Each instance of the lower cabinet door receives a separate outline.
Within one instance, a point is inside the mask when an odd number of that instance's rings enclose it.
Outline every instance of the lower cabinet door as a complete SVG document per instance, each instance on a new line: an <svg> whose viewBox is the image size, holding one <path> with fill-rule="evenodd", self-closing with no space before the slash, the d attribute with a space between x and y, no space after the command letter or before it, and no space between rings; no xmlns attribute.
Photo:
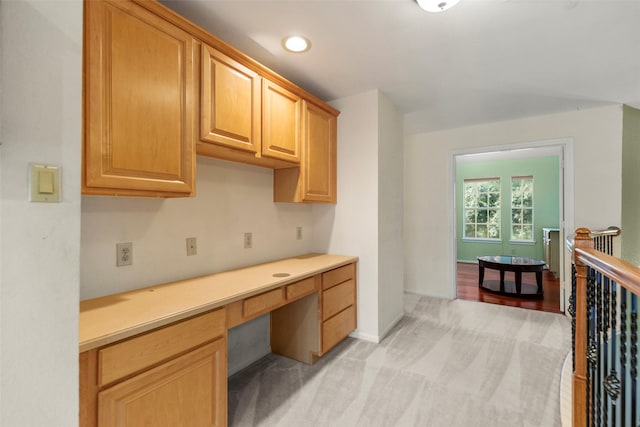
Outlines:
<svg viewBox="0 0 640 427"><path fill-rule="evenodd" d="M356 328L356 310L354 304L346 309L322 323L322 353L324 354L345 338Z"/></svg>
<svg viewBox="0 0 640 427"><path fill-rule="evenodd" d="M118 384L99 393L98 398L98 423L99 427L144 426L165 427L186 426L225 426L227 407L226 340L222 338Z"/></svg>

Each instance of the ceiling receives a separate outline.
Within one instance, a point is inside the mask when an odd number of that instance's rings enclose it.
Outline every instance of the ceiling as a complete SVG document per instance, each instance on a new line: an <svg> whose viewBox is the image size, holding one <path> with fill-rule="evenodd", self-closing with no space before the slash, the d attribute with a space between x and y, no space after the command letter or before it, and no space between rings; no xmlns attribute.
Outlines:
<svg viewBox="0 0 640 427"><path fill-rule="evenodd" d="M378 89L405 114L405 133L415 133L614 104L626 104L640 108L640 0L461 0L457 6L442 13L426 13L412 0L294 0L282 1L260 0L163 0L165 5L322 99L328 101ZM291 34L304 35L311 40L312 50L301 54L286 53L281 47L281 38Z"/></svg>

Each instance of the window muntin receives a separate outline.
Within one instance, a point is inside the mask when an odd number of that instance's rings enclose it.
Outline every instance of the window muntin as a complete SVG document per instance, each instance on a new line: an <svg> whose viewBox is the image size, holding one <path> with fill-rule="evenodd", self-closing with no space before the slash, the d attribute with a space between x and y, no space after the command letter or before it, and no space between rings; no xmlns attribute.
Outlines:
<svg viewBox="0 0 640 427"><path fill-rule="evenodd" d="M485 179L464 180L464 224L463 237L466 239L486 239L499 240L501 223L500 214L500 178L487 178Z"/></svg>
<svg viewBox="0 0 640 427"><path fill-rule="evenodd" d="M534 224L533 220L534 212L534 202L533 198L534 186L533 176L517 176L511 178L511 241L525 241L529 242L534 240Z"/></svg>

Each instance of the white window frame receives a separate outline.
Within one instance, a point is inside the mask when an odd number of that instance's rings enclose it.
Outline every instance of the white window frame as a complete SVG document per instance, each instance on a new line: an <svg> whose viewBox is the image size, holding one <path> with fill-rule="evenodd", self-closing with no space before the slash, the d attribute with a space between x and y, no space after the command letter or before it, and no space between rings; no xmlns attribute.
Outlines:
<svg viewBox="0 0 640 427"><path fill-rule="evenodd" d="M463 192L462 209L463 213L462 228L463 228L462 232L463 240L479 242L481 241L490 242L502 242L502 229L501 225L498 226L498 237L477 237L478 222L476 216L475 229L475 236L466 236L467 226L467 211L470 210L487 209L487 211L493 211L498 215L499 220L499 224L501 224L501 203L502 199L501 182L501 177L489 177L487 178L463 179ZM491 183L493 182L497 182L498 188L498 206L492 207L481 207L477 204L472 207L466 207L466 192L467 184L474 183ZM487 212L487 222L482 224L486 224L488 228L490 214Z"/></svg>
<svg viewBox="0 0 640 427"><path fill-rule="evenodd" d="M535 188L535 184L533 175L526 175L522 176L512 176L510 182L510 199L509 224L510 242L517 243L531 243L535 242L535 203L534 198ZM529 207L520 206L514 207L513 186L514 180L531 180L531 206ZM513 219L513 213L514 209L519 209L521 212L521 217L524 218L523 211L526 210L531 210L531 239L514 239L513 230L514 225L522 227L527 224L522 222L519 224L514 224Z"/></svg>

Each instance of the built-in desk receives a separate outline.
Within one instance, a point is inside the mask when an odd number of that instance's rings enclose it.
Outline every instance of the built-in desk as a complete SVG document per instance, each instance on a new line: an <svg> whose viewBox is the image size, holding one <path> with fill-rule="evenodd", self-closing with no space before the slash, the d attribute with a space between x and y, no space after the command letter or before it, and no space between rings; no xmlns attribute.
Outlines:
<svg viewBox="0 0 640 427"><path fill-rule="evenodd" d="M80 305L79 336L80 364L80 426L125 426L226 425L227 350L226 341L228 329L266 313L271 313L271 351L311 364L343 339L356 327L356 257L324 254L308 254L254 266L82 301Z"/></svg>

